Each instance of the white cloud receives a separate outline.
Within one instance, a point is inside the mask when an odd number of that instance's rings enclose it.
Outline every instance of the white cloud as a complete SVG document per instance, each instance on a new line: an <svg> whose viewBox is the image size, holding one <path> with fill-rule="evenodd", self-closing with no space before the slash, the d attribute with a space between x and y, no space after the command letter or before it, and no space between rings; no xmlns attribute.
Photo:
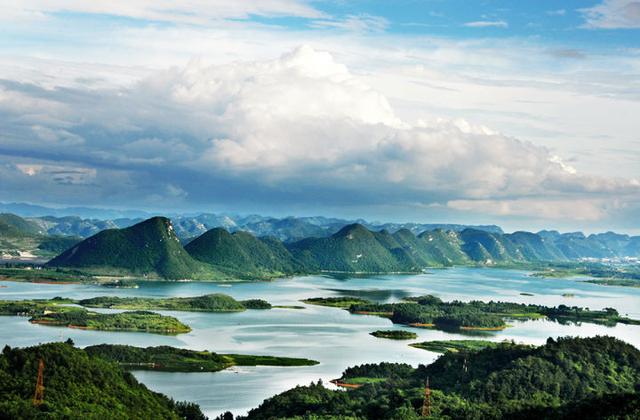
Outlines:
<svg viewBox="0 0 640 420"><path fill-rule="evenodd" d="M112 0L107 2L99 1L69 0L22 0L17 2L10 0L0 0L0 8L3 12L0 20L44 19L49 15L60 13L78 13L107 15L162 22L202 24L218 19L233 18L246 18L252 15L263 16L293 16L309 18L323 18L324 14L311 6L307 0L192 0L184 2L176 2L168 0Z"/></svg>
<svg viewBox="0 0 640 420"><path fill-rule="evenodd" d="M454 210L460 210L468 212L487 214L503 217L522 217L553 220L575 220L585 222L599 221L609 216L609 211L616 205L609 200L595 199L564 200L560 199L546 199L542 197L513 200L455 200L447 202L447 207Z"/></svg>
<svg viewBox="0 0 640 420"><path fill-rule="evenodd" d="M81 86L62 89L39 89L35 86L6 84L3 91L6 98L21 98L14 114L31 108L18 119L4 119L2 129L15 134L15 140L5 144L13 153L26 156L40 148L79 167L138 172L141 176L132 176L119 186L140 200L146 193L151 200L160 200L152 184L167 186L161 196L206 201L224 189L225 183L252 185L281 195L323 191L346 200L358 195L370 204L381 205L389 201L428 204L447 201L456 210L477 208L493 214L540 215L565 218L570 217L566 201L586 202L613 196L623 201L640 193L639 181L585 175L545 148L502 134L495 130L460 119L424 119L413 123L399 117L388 99L328 53L303 46L276 59L209 66L195 60L185 67L154 72L129 88L97 91ZM59 135L33 138L19 137L33 134L32 126L61 131L85 140L78 143L59 141ZM554 202L555 210L526 205L534 195ZM582 221L607 215L593 205L583 210ZM33 164L21 173L43 174ZM5 112L11 112L11 101L4 101ZM107 181L93 174L93 183ZM66 175L71 184L81 179Z"/></svg>
<svg viewBox="0 0 640 420"><path fill-rule="evenodd" d="M16 164L15 167L20 173L30 177L37 177L52 181L58 184L66 184L70 185L87 184L93 181L96 177L97 173L96 169L76 166L48 165L46 164Z"/></svg>
<svg viewBox="0 0 640 420"><path fill-rule="evenodd" d="M311 26L317 28L335 28L355 32L381 32L387 29L389 25L389 21L383 17L364 14L360 15L349 15L342 19L330 19L316 20L311 23Z"/></svg>
<svg viewBox="0 0 640 420"><path fill-rule="evenodd" d="M592 7L578 10L582 13L585 20L585 27L593 29L629 29L640 28L640 1L634 0L603 0L602 2Z"/></svg>
<svg viewBox="0 0 640 420"><path fill-rule="evenodd" d="M463 26L477 28L496 27L501 28L505 28L509 27L507 22L502 20L494 21L489 21L483 20L485 21L474 21L465 23Z"/></svg>

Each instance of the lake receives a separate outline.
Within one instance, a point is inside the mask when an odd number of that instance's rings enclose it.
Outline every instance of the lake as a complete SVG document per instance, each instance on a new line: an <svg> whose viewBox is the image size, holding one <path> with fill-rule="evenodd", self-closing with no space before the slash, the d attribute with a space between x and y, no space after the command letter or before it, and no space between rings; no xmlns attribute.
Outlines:
<svg viewBox="0 0 640 420"><path fill-rule="evenodd" d="M276 305L303 305L305 309L250 310L240 313L217 314L159 311L176 317L193 328L192 332L174 337L142 333L86 331L30 324L26 318L0 317L0 344L19 347L72 338L79 347L103 343L115 343L139 346L165 345L224 353L237 353L303 357L318 360L320 365L308 367L238 367L215 373L183 373L135 372L136 377L150 388L180 400L195 401L210 418L228 410L241 415L267 398L292 387L321 379L327 384L349 366L383 361L428 364L437 358L438 354L410 347L408 343L419 341L470 338L464 335L392 325L388 319L363 315L351 315L345 310L305 305L299 301L306 298L357 294L368 299L384 302L396 301L407 296L433 294L445 300L498 300L554 306L561 304L599 309L609 306L632 318L640 319L640 289L595 285L576 279L548 279L531 277L527 271L480 268L452 268L419 275L392 275L346 279L323 276L305 276L266 282L221 284L213 283L144 282L138 289L113 289L92 285L59 285L1 282L0 300L62 297L83 298L105 295L163 297L226 293L237 299L262 298ZM619 325L610 327L591 324L565 325L545 320L510 322L510 328L481 337L496 341L509 340L542 345L548 337L609 335L617 337L640 348L640 326ZM398 341L375 338L368 334L378 329L404 329L418 333L418 340ZM530 293L534 296L524 296L519 293Z"/></svg>

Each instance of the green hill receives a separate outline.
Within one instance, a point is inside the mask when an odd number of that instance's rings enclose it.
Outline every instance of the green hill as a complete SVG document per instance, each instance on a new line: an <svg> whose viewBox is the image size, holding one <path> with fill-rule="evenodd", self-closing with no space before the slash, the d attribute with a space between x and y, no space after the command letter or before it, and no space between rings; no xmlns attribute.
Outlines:
<svg viewBox="0 0 640 420"><path fill-rule="evenodd" d="M291 274L302 271L300 264L296 262L294 258L281 242L272 238L258 238L246 232L236 232L232 234L222 228L215 228L208 231L185 246L186 251L194 258L200 261L211 265L224 272L241 277L251 276L268 277Z"/></svg>
<svg viewBox="0 0 640 420"><path fill-rule="evenodd" d="M48 267L69 267L87 270L97 274L119 274L172 279L187 279L210 278L216 274L212 267L195 260L185 251L175 233L169 219L162 217L155 217L127 228L106 230L86 239L47 263Z"/></svg>
<svg viewBox="0 0 640 420"><path fill-rule="evenodd" d="M203 418L196 415L201 412L196 405L183 403L177 404L165 396L151 391L137 381L133 375L124 371L115 363L89 356L85 351L63 343L52 343L21 349L12 349L6 346L0 356L0 419L61 419L65 418L110 419L166 419ZM43 376L44 382L44 403L35 407L32 402L38 371L38 365L41 358L44 362Z"/></svg>
<svg viewBox="0 0 640 420"><path fill-rule="evenodd" d="M412 260L400 255L400 248L392 236L386 232L373 232L358 224L350 224L328 238L310 238L288 245L288 248L295 257L303 263L306 268L312 271L319 271L323 270L332 271L359 272L389 272L410 270L413 266ZM390 250L394 247L399 250L395 254Z"/></svg>
<svg viewBox="0 0 640 420"><path fill-rule="evenodd" d="M347 392L330 390L319 383L304 387L299 386L264 401L258 408L251 410L246 418L252 420L278 418L315 418L392 419L419 420L424 399L425 383L429 379L431 391L431 419L538 419L545 418L564 419L585 418L636 419L640 413L640 351L632 346L611 337L549 339L546 345L538 347L503 343L476 351L448 352L428 366L421 365L416 369L406 364L383 363L362 365L348 368L336 382L352 386Z"/></svg>
<svg viewBox="0 0 640 420"><path fill-rule="evenodd" d="M14 214L6 213L0 213L0 236L24 236L37 235L42 233L38 225Z"/></svg>
<svg viewBox="0 0 640 420"><path fill-rule="evenodd" d="M0 255L3 257L23 258L27 259L50 258L78 243L80 239L76 237L48 236L44 230L36 223L32 221L13 214L5 213L0 214Z"/></svg>

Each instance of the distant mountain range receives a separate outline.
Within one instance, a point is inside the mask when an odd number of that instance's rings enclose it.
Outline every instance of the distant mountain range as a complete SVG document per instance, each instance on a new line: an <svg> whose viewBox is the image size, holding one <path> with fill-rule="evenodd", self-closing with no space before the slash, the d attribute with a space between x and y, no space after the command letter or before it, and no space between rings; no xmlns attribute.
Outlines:
<svg viewBox="0 0 640 420"><path fill-rule="evenodd" d="M426 231L416 235L410 229L372 231L362 224L356 223L345 226L332 235L285 242L273 237L257 237L247 232L231 232L222 228L214 228L193 240L183 247L176 234L174 226L169 218L155 217L126 228L105 230L75 245L47 263L51 267L69 267L101 274L123 274L172 279L265 278L293 274L329 272L366 273L417 272L427 268L469 264L478 265L513 264L549 261L565 261L588 257L592 258L640 256L640 238L612 233L586 236L579 234L563 234L545 231L540 233L518 232L507 234L469 228L459 231L438 229Z"/></svg>
<svg viewBox="0 0 640 420"><path fill-rule="evenodd" d="M358 223L372 230L386 230L393 232L405 228L416 234L429 230L437 229L461 231L469 227L496 233L503 233L500 227L493 225L479 225L400 223L384 223L321 217L294 217L276 218L257 215L242 216L229 214L218 214L205 213L197 215L170 215L177 236L185 243L215 227L221 227L231 232L244 231L259 237L272 236L284 242L291 242L310 237L327 237L337 232L347 224ZM155 215L139 211L126 211L85 208L81 207L58 209L21 203L0 203L0 212L13 213L38 224L40 232L52 235L75 236L85 238L107 229L129 227Z"/></svg>

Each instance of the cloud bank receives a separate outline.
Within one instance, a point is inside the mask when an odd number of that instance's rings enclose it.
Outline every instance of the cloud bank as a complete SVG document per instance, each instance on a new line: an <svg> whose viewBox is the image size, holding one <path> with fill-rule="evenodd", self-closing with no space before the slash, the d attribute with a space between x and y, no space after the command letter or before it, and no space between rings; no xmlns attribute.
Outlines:
<svg viewBox="0 0 640 420"><path fill-rule="evenodd" d="M166 205L176 208L211 206L224 202L268 202L285 207L293 204L330 205L442 207L463 211L480 211L501 216L522 216L561 219L596 220L607 217L611 211L636 205L640 190L639 180L606 178L581 174L547 149L459 119L418 120L412 123L399 118L387 98L327 53L304 45L276 59L208 66L196 60L185 67L154 72L128 87L108 88L102 85L42 86L37 83L0 82L0 130L4 135L0 149L1 195L19 200L22 194L63 197L99 204L112 201L148 206ZM616 206L607 198L615 196Z"/></svg>

